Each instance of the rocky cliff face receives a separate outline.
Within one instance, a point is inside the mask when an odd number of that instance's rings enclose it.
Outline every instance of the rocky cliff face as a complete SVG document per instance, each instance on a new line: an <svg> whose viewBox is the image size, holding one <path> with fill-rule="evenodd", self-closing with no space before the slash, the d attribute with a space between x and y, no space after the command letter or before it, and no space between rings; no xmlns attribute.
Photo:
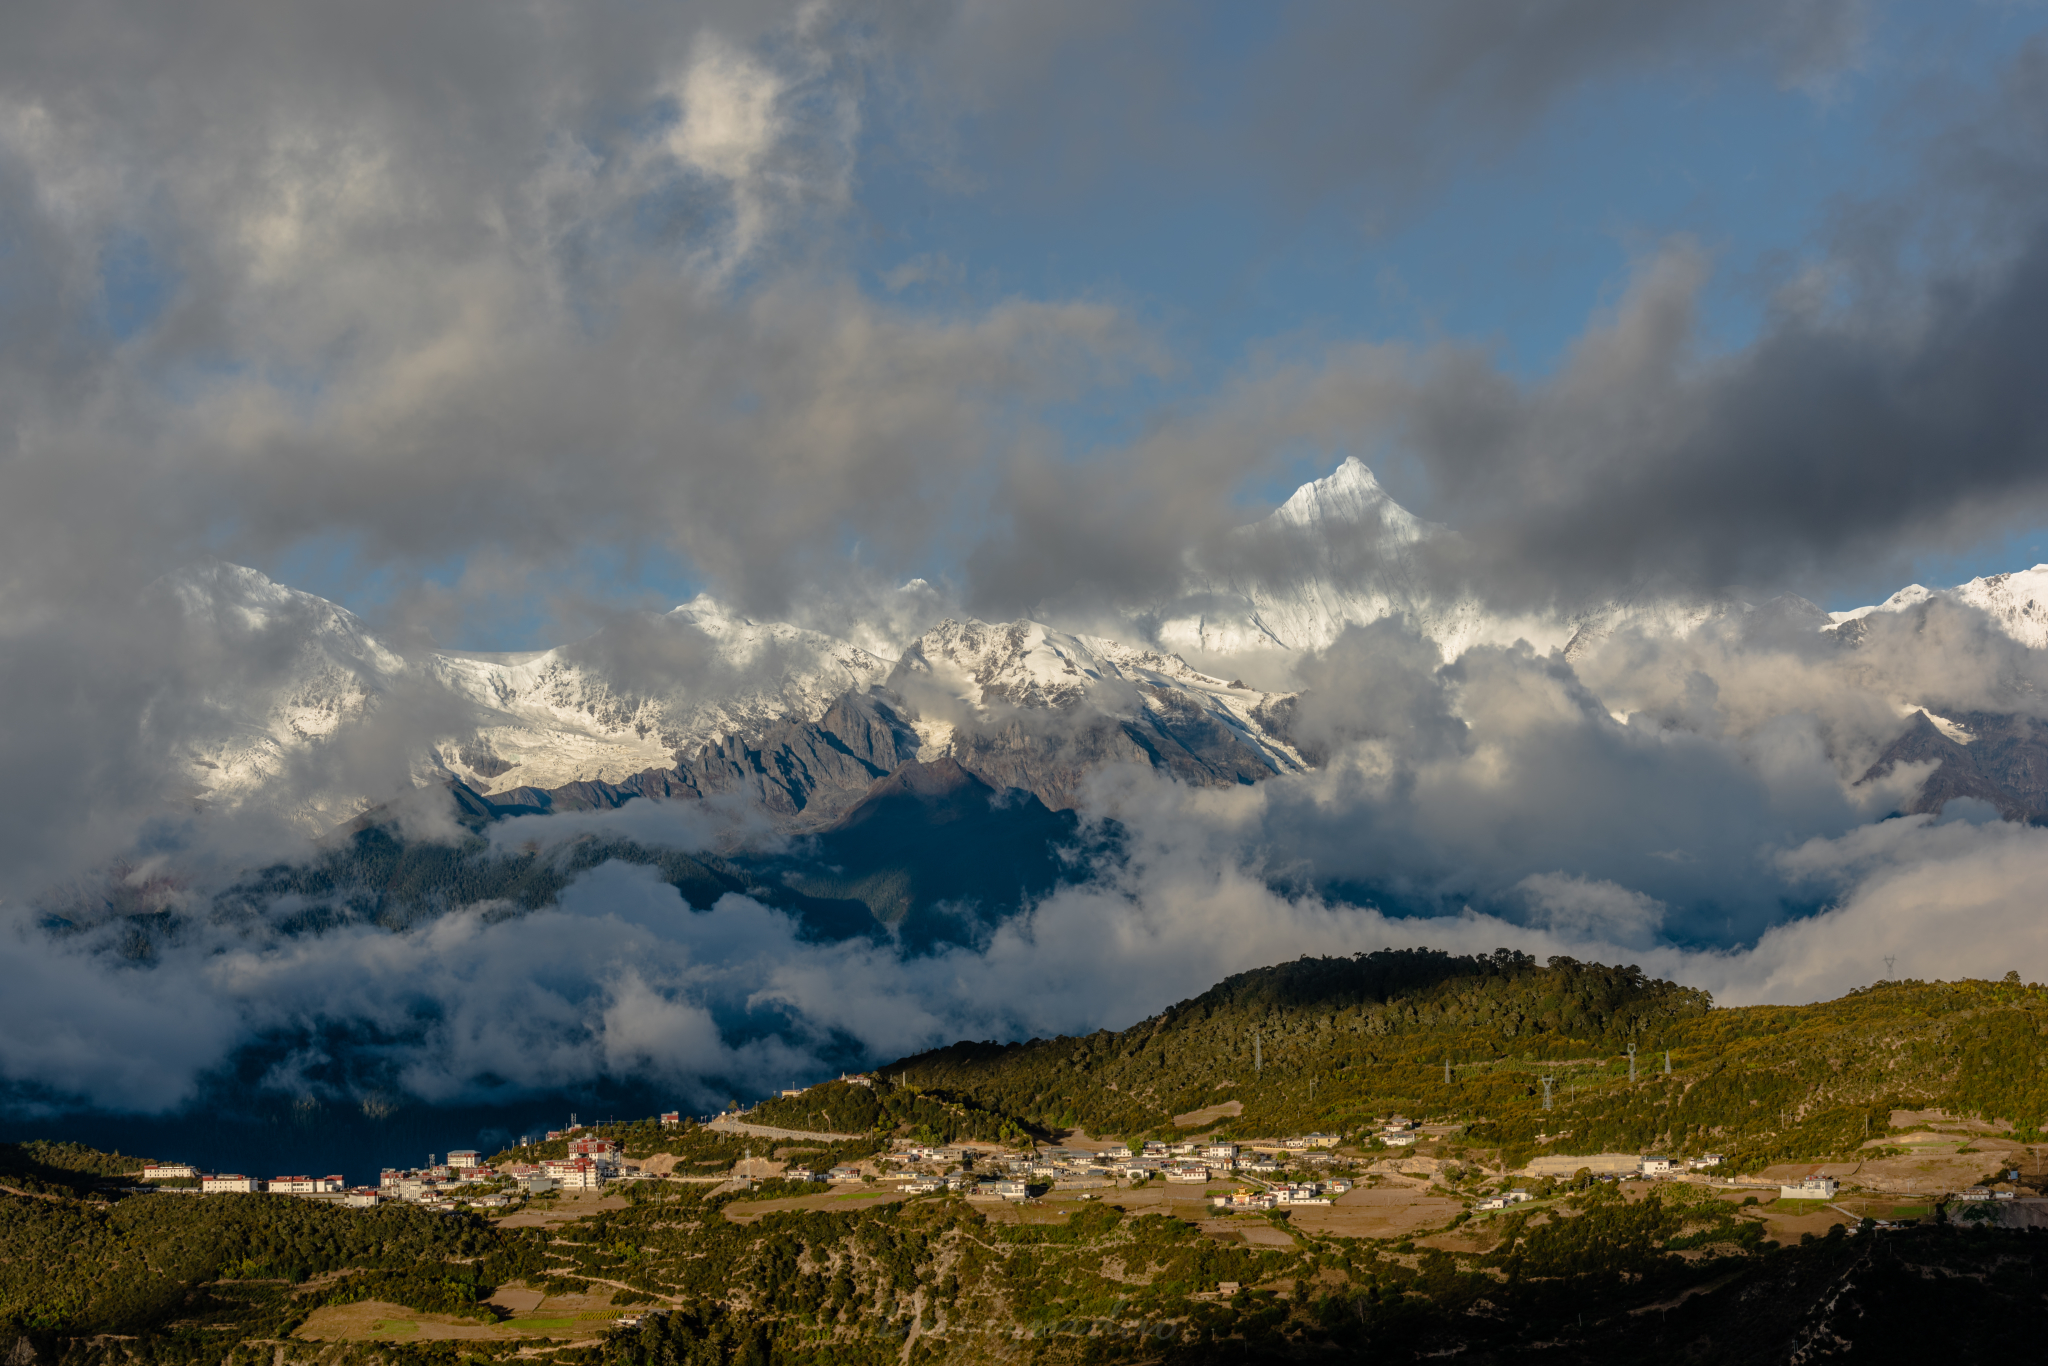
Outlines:
<svg viewBox="0 0 2048 1366"><path fill-rule="evenodd" d="M2029 717L1968 711L1943 719L1939 726L1925 710L1915 712L1904 733L1885 750L1861 782L1889 776L1899 764L1928 763L1935 765L1909 809L1912 813L1940 812L1952 799L1975 798L1994 806L2005 819L2048 825L2048 722Z"/></svg>
<svg viewBox="0 0 2048 1366"><path fill-rule="evenodd" d="M908 647L890 677L890 687L919 707L918 732L928 740L923 757L948 756L995 785L1029 791L1054 810L1076 807L1091 773L1120 762L1154 768L1197 786L1249 783L1306 768L1302 756L1261 722L1276 696L1201 673L1177 656L1127 646L1103 638L1071 635L1031 621L1000 624L946 621Z"/></svg>

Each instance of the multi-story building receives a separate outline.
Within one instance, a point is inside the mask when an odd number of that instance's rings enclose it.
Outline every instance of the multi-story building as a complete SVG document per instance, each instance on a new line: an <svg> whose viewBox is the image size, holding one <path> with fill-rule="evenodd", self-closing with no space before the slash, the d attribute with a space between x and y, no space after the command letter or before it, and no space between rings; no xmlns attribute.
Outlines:
<svg viewBox="0 0 2048 1366"><path fill-rule="evenodd" d="M607 1166L586 1156L578 1156L565 1160L549 1160L542 1164L545 1174L554 1179L564 1189L600 1189L610 1174Z"/></svg>
<svg viewBox="0 0 2048 1366"><path fill-rule="evenodd" d="M262 1184L259 1180L240 1174L219 1174L203 1177L201 1189L203 1193L255 1193L261 1189Z"/></svg>
<svg viewBox="0 0 2048 1366"><path fill-rule="evenodd" d="M479 1166L479 1153L475 1150L451 1150L446 1157L446 1165L458 1171L465 1171Z"/></svg>
<svg viewBox="0 0 2048 1366"><path fill-rule="evenodd" d="M345 1179L340 1175L331 1175L319 1178L299 1175L274 1177L264 1185L269 1193L300 1195L340 1193L345 1187Z"/></svg>
<svg viewBox="0 0 2048 1366"><path fill-rule="evenodd" d="M197 1178L200 1174L194 1165L180 1163L151 1163L142 1168L142 1180L190 1179Z"/></svg>

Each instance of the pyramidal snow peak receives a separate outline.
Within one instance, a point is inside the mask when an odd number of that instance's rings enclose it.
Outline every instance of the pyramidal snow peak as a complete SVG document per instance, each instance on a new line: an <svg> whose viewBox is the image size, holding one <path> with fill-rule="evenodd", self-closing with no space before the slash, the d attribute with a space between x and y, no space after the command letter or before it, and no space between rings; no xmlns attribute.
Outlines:
<svg viewBox="0 0 2048 1366"><path fill-rule="evenodd" d="M1452 659L1476 644L1524 641L1578 658L1621 630L1680 637L1731 615L1795 630L1828 630L1853 643L1875 617L1949 606L1982 612L1994 627L2033 649L2048 649L2048 564L1939 591L1913 586L1874 606L1830 614L1795 598L1771 603L1620 601L1569 620L1501 618L1474 600L1432 596L1421 563L1431 542L1457 534L1416 517L1388 495L1364 464L1348 458L1329 475L1304 485L1269 516L1233 532L1211 563L1191 566L1177 598L1130 611L1127 639L1071 633L1050 622L943 620L895 648L894 658L818 630L745 616L704 595L663 614L628 615L575 644L513 655L434 650L408 658L384 644L350 611L238 565L207 565L163 580L194 638L210 654L238 662L190 703L163 712L192 719L162 740L206 805L275 800L288 788L291 817L310 832L328 829L411 784L459 781L477 793L545 794L579 784L610 795L760 793L777 817L816 824L856 801L867 785L903 762L953 760L994 787L1027 789L1056 810L1081 804L1090 774L1111 763L1143 764L1194 784L1243 784L1307 767L1287 733L1291 696L1244 686L1231 659L1281 674L1294 656L1327 648L1348 628L1402 615ZM321 780L320 756L345 732L375 716L419 741L378 792L350 765Z"/></svg>

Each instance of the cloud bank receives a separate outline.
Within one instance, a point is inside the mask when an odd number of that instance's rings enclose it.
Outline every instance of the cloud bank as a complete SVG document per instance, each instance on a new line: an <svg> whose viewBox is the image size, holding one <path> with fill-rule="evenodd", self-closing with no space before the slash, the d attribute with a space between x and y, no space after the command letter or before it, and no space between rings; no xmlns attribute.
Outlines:
<svg viewBox="0 0 2048 1366"><path fill-rule="evenodd" d="M1208 383L1170 312L1117 292L959 287L973 272L937 252L878 271L862 244L896 239L919 196L1083 206L1106 180L1210 176L1278 232L1333 203L1365 239L1523 149L1535 130L1603 88L1745 70L1820 98L1863 65L1877 23L1860 3L1493 6L1290 5L1242 34L1227 7L849 3L355 6L91 3L10 5L0 34L0 916L0 1075L29 1094L175 1107L235 1050L264 1041L277 1091L395 1088L434 1100L648 1074L703 1100L946 1041L1122 1025L1233 970L1296 955L1415 943L1623 959L1739 1000L1804 1000L1871 979L1886 955L1914 976L2043 972L2041 830L1910 814L1925 763L1866 777L1913 709L2040 718L2044 657L1952 604L1875 619L1854 649L1777 609L1661 629L1736 589L1820 591L2040 521L2048 510L2044 40L2015 45L1984 89L1895 95L1907 139L1896 184L1844 197L1767 278L1750 335L1709 344L1715 245L1659 233L1552 374L1516 374L1486 339L1258 338ZM193 906L253 865L305 856L286 807L195 816L179 748L297 676L293 621L193 620L164 596L165 575L205 563L336 559L393 590L377 627L404 647L457 636L504 601L543 597L620 679L651 689L709 678L700 640L636 618L635 573L658 560L731 603L888 651L941 612L1131 622L1198 571L1278 572L1234 539L1247 490L1350 450L1364 452L1453 530L1414 566L1440 593L1587 627L1580 649L1491 641L1449 659L1411 623L1389 618L1309 656L1246 661L1247 677L1302 691L1290 727L1318 771L1237 790L1196 790L1108 772L1086 810L1125 829L1124 857L966 947L908 958L887 945L810 943L785 916L737 896L699 907L624 865L583 873L551 909L461 905L400 935L358 923L307 934L282 902L129 955L122 907ZM347 740L294 760L279 790L394 791L460 718L436 691L391 688ZM54 937L38 916L73 893L111 908L82 934ZM670 821L643 811L552 825L539 842ZM1216 81L1203 34L1247 53ZM671 821L682 848L735 834Z"/></svg>

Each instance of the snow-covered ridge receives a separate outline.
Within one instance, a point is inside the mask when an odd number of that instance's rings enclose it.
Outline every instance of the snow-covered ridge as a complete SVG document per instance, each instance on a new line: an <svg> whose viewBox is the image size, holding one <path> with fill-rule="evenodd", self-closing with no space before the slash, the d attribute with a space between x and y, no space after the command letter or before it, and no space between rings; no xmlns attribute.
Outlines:
<svg viewBox="0 0 2048 1366"><path fill-rule="evenodd" d="M1067 633L1047 622L944 621L904 644L895 660L829 633L743 616L701 596L667 613L626 616L576 644L518 655L433 651L402 658L346 609L237 565L210 564L162 582L191 631L197 672L179 676L146 722L189 776L191 793L211 803L278 802L305 828L325 829L407 784L454 776L485 792L626 777L732 736L757 737L781 722L816 722L839 697L885 683L910 698L929 757L954 750L953 725L1029 708L1140 723L1214 747L1201 762L1278 773L1301 768L1301 757L1265 723L1277 698L1204 671L1265 659L1264 678L1283 677L1290 657L1331 645L1346 628L1402 614L1454 658L1474 644L1523 641L1579 659L1621 633L1679 639L1737 617L1747 630L1819 631L1944 603L1983 612L1996 628L2033 649L2048 649L2048 564L1939 591L1911 585L1880 604L1832 614L1792 596L1753 606L1728 599L1624 598L1566 620L1512 620L1488 613L1479 602L1431 598L1420 558L1432 539L1454 534L1408 514L1355 459L1304 486L1268 517L1234 534L1225 570L1194 573L1176 601L1130 612L1130 640ZM849 623L847 633L879 640L873 626ZM376 743L336 746L345 731Z"/></svg>
<svg viewBox="0 0 2048 1366"><path fill-rule="evenodd" d="M694 750L730 734L754 734L782 719L816 720L838 695L881 681L891 663L845 642L786 623L755 621L701 596L665 615L630 618L574 645L516 657L436 652L427 664L450 689L477 707L477 763L466 763L462 751L448 756L450 764L496 786L551 786L592 778L618 778L671 763L676 752Z"/></svg>
<svg viewBox="0 0 2048 1366"><path fill-rule="evenodd" d="M576 645L512 655L433 651L409 661L377 640L360 619L331 602L274 582L254 569L217 563L173 576L162 584L205 649L237 666L224 669L197 705L180 702L180 734L166 737L201 800L224 805L289 789L289 818L311 830L324 829L406 785L455 775L483 791L605 778L618 780L733 733L753 733L784 719L816 720L838 696L882 680L892 663L821 633L735 614L702 597L665 615L629 618ZM404 757L377 772L323 763L323 750L343 732L374 720L393 733L387 740Z"/></svg>
<svg viewBox="0 0 2048 1366"><path fill-rule="evenodd" d="M1880 613L1904 613L1941 601L1980 609L2007 635L2032 649L2048 649L2048 564L2038 564L2029 569L1977 578L1949 590L1932 590L1917 584L1906 586L1881 603L1829 615L1833 624L1838 625Z"/></svg>
<svg viewBox="0 0 2048 1366"><path fill-rule="evenodd" d="M935 693L983 718L1006 707L1068 710L1085 705L1110 718L1202 716L1224 727L1259 753L1274 772L1298 771L1306 766L1291 746L1262 726L1256 714L1276 696L1204 674L1175 654L1128 646L1107 638L1068 634L1033 620L999 624L948 620L934 627L907 648L890 676L890 686L930 713L945 710L932 705Z"/></svg>

